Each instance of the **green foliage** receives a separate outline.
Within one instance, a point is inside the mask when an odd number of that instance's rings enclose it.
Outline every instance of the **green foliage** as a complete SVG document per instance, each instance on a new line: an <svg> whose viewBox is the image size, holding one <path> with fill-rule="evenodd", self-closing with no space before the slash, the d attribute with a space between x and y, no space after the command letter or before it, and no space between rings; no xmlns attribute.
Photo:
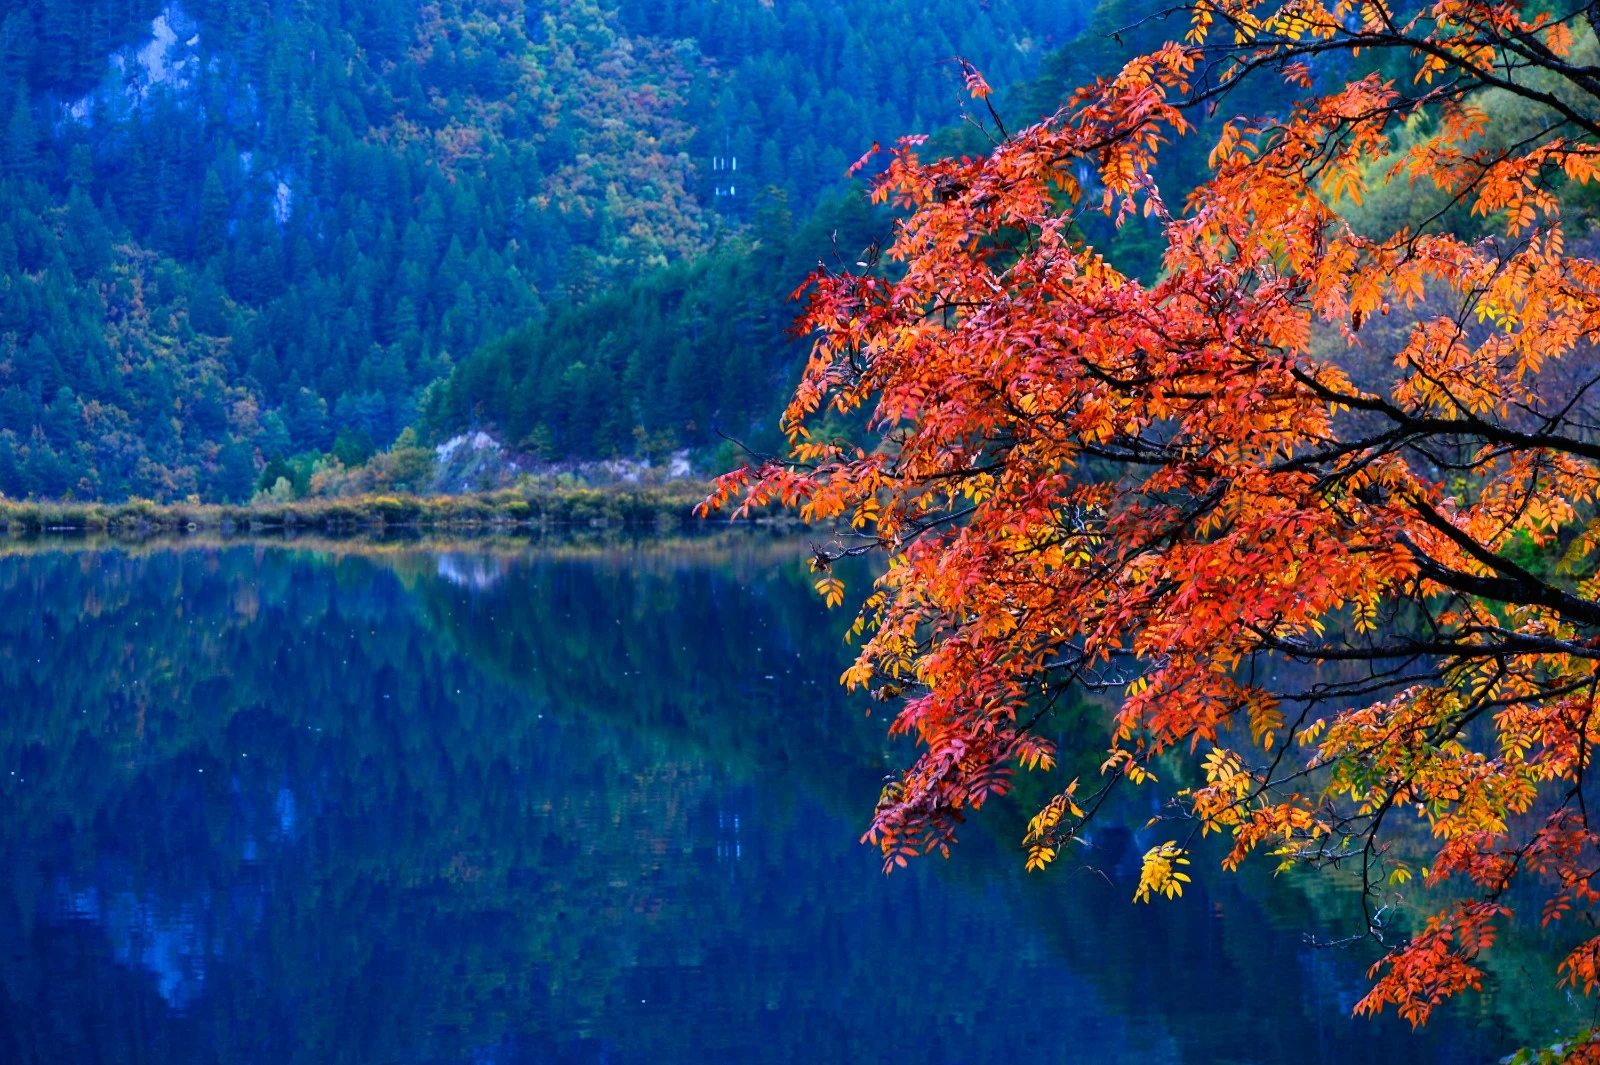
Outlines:
<svg viewBox="0 0 1600 1065"><path fill-rule="evenodd" d="M787 335L794 308L786 297L816 263L816 250L834 243L850 259L889 223L857 193L844 193L828 201L793 235L782 190L768 190L748 236L728 240L701 259L654 272L577 305L563 308L482 348L428 394L421 411L423 425L437 438L481 422L496 426L520 450L554 456L660 455L675 448L717 444L720 433L760 443L773 443L777 410L800 360Z"/></svg>
<svg viewBox="0 0 1600 1065"><path fill-rule="evenodd" d="M1573 1065L1593 1060L1593 1056L1600 1044L1600 1029L1586 1029L1573 1036L1545 1047L1523 1049L1502 1060L1507 1065L1562 1065L1569 1062Z"/></svg>
<svg viewBox="0 0 1600 1065"><path fill-rule="evenodd" d="M1083 26L1082 7L1059 0L870 0L617 0L619 19L631 31L646 38L693 39L718 75L699 82L687 100L686 116L695 129L694 158L737 158L737 171L701 170L702 193L723 213L748 222L758 209L752 196L769 187L781 188L794 209L807 212L836 189L847 166L871 146L912 132L928 133L960 123L968 99L961 87L957 56L977 64L993 84L1005 85L1032 74L1043 57L1072 38ZM735 193L716 197L717 186Z"/></svg>
<svg viewBox="0 0 1600 1065"><path fill-rule="evenodd" d="M804 224L788 245L789 217L838 195L846 164L875 140L955 121L962 101L949 57L967 55L1001 82L1030 73L1049 42L1062 39L1078 17L1054 0L997 0L976 14L965 0L780 0L562 0L501 6L480 0L253 3L242 0L23 0L0 15L0 492L9 497L230 500L283 479L304 495L310 471L263 483L265 463L334 448L349 469L412 424L425 388L489 341L537 320L533 335L554 337L553 376L535 389L515 379L518 409L492 412L548 457L660 454L760 422L785 382L780 333L789 311L768 294L790 289L829 247L830 227ZM583 358L554 323L598 322L632 300L651 305L611 336L612 348ZM430 428L460 421L430 397ZM787 199L752 195L772 185Z"/></svg>
<svg viewBox="0 0 1600 1065"><path fill-rule="evenodd" d="M364 428L341 428L336 438L331 454L346 466L357 466L363 464L376 452L371 438Z"/></svg>

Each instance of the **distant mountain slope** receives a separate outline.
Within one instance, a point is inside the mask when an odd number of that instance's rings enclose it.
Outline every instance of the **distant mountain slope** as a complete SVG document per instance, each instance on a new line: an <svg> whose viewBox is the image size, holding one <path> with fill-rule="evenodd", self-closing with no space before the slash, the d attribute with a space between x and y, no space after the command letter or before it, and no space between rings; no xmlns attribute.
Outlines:
<svg viewBox="0 0 1600 1065"><path fill-rule="evenodd" d="M269 458L330 447L342 432L356 449L385 444L414 419L421 391L485 342L545 313L697 259L755 220L754 193L775 184L802 210L819 201L866 142L955 114L941 52L968 51L1007 77L1026 73L1073 7L1054 0L908 3L904 0L549 0L294 0L20 0L0 18L0 493L49 495L241 498ZM580 448L631 448L631 432L564 436Z"/></svg>
<svg viewBox="0 0 1600 1065"><path fill-rule="evenodd" d="M1034 74L1043 58L1081 31L1094 4L1084 0L617 0L620 21L634 34L662 39L691 39L722 74L688 99L687 117L695 129L696 158L737 157L744 190L750 194L772 185L785 190L791 209L803 215L837 184L842 171L876 139L885 141L909 132L929 132L959 122L965 99L955 61L959 56L979 65L995 85L1007 85ZM749 219L750 201L734 195L716 203Z"/></svg>
<svg viewBox="0 0 1600 1065"><path fill-rule="evenodd" d="M553 308L551 313L481 347L427 392L420 414L423 431L436 440L475 426L491 426L520 451L554 459L636 455L657 460L682 447L723 447L718 465L735 461L735 440L748 445L776 446L776 422L801 354L786 334L797 309L786 297L822 256L831 255L834 245L852 256L883 230L887 219L857 194L826 201L796 230L779 189L757 196L749 231L696 260L654 271L574 305Z"/></svg>

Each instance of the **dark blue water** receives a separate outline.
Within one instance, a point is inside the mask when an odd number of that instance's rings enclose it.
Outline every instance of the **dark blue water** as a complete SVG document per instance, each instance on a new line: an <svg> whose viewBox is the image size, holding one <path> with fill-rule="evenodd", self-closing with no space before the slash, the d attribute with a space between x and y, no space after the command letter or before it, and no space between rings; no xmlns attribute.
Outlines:
<svg viewBox="0 0 1600 1065"><path fill-rule="evenodd" d="M1016 843L1027 808L995 808L973 825L955 856L884 878L876 854L856 841L890 758L882 717L840 692L842 613L827 614L810 591L801 545L755 536L728 540L585 544L100 546L65 543L10 544L0 556L0 1062L627 1062L1210 1063L1481 1062L1544 1032L1547 969L1413 1035L1401 1025L1349 1020L1371 952L1311 949L1304 934L1341 930L1339 892L1205 869L1184 900L1150 907L1129 902L1142 835L1110 824L1096 838L1095 871L1024 875Z"/></svg>

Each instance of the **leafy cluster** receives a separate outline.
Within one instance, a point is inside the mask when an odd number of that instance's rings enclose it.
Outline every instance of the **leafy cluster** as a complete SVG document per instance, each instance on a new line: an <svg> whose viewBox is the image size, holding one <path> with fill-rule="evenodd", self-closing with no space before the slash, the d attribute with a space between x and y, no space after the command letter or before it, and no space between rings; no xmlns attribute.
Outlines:
<svg viewBox="0 0 1600 1065"><path fill-rule="evenodd" d="M814 563L883 548L889 563L860 615L868 639L846 683L907 695L893 729L920 742L920 758L886 787L867 834L891 867L950 844L966 813L1010 789L1016 768L1049 768L1058 746L1042 726L1066 691L1117 693L1100 788L1070 789L1029 827L1030 862L1041 865L1079 835L1115 787L1154 787L1188 756L1203 780L1165 796L1182 834L1145 854L1139 896L1180 894L1190 840L1217 831L1231 839L1228 868L1263 850L1282 863L1356 870L1367 936L1386 950L1358 1013L1389 1008L1419 1024L1446 998L1483 983L1482 957L1521 908L1513 885L1539 883L1532 919L1565 927L1600 904L1600 842L1584 798L1595 741L1599 448L1590 403L1600 329L1600 264L1567 249L1562 201L1600 176L1599 86L1583 71L1594 28L1535 7L1450 0L1405 14L1381 5L1203 1L1190 8L1188 30L1082 89L1061 112L974 158L922 160L919 137L902 140L877 192L905 212L883 269L821 270L803 323L815 336L809 366L786 414L790 454L729 473L707 506L799 504L809 518L849 527ZM1160 225L1161 273L1144 283L1109 264L1079 224L1100 211L1120 225L1141 214ZM1421 186L1462 207L1473 228L1452 228L1448 209L1388 229L1354 212L1372 193ZM1181 197L1164 198L1156 162L1214 108L1207 178ZM1558 981L1586 993L1600 985L1600 943L1579 930L1559 964ZM1376 51L1406 72L1327 70L1323 58ZM1255 112L1268 94L1238 91L1269 77L1294 93L1292 107ZM865 416L871 436L820 430L822 412ZM1516 100L1517 136L1493 130L1487 104ZM1530 546L1561 564L1530 568L1514 560ZM1429 892L1408 893L1414 862Z"/></svg>

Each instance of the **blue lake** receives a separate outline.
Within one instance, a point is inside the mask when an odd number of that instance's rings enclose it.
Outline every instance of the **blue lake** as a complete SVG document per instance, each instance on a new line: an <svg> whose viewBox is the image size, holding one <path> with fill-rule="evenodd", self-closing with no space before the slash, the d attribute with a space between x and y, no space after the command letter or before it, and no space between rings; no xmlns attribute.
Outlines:
<svg viewBox="0 0 1600 1065"><path fill-rule="evenodd" d="M1100 828L1090 870L1024 874L1018 845L1026 804L984 811L950 860L927 860L888 878L858 836L892 762L883 709L840 690L845 614L825 611L810 588L802 543L757 534L675 541L8 543L0 559L0 1062L535 1063L1207 1063L1486 1062L1543 1031L1548 969L1447 1013L1418 1035L1399 1023L1351 1020L1372 951L1315 949L1305 937L1349 931L1337 890L1202 867L1185 899L1150 907L1131 904L1142 819Z"/></svg>

